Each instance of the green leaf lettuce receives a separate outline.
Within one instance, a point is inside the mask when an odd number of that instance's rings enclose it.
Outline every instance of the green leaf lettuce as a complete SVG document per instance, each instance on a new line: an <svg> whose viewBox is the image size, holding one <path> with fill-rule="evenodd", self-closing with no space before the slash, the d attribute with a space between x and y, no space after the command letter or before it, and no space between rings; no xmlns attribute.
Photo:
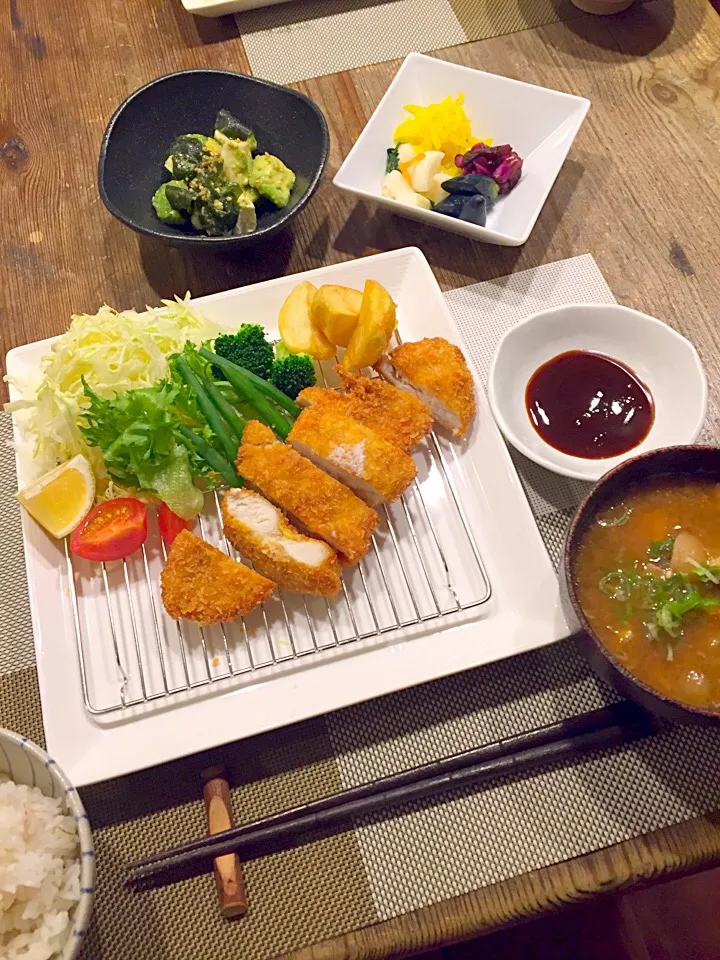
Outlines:
<svg viewBox="0 0 720 960"><path fill-rule="evenodd" d="M107 472L122 485L153 493L178 515L189 521L203 509L203 492L193 483L193 477L207 475L211 472L208 464L184 443L178 428L180 423L197 428L201 424L201 431L210 437L208 429L195 410L193 401L179 385L164 381L151 387L132 390L117 394L111 399L101 398L84 381L83 386L90 405L83 411L84 422L79 425L88 445L101 448Z"/></svg>

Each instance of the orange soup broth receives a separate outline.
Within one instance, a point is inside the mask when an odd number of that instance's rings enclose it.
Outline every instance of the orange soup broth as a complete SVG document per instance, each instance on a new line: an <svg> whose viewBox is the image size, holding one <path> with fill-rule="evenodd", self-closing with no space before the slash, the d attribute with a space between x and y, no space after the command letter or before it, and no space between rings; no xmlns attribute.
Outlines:
<svg viewBox="0 0 720 960"><path fill-rule="evenodd" d="M691 705L720 711L720 608L690 613L684 618L681 636L674 640L661 631L659 639L653 642L648 636L641 612L634 611L628 616L623 604L605 595L597 585L607 573L632 565L633 561L647 562L649 544L685 531L697 537L707 549L709 562L720 563L720 484L689 480L656 482L652 488L640 486L631 488L621 502L631 510L626 524L605 527L594 521L586 533L578 552L575 581L578 600L594 632L603 644L630 673L661 693Z"/></svg>

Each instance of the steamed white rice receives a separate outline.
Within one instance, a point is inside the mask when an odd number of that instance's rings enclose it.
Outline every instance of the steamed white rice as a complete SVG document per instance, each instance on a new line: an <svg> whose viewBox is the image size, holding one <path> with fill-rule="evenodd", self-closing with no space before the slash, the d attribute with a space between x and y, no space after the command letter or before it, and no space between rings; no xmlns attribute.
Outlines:
<svg viewBox="0 0 720 960"><path fill-rule="evenodd" d="M71 931L72 913L80 897L79 841L75 819L62 813L62 801L44 796L40 790L0 779L0 959L5 960L49 960L62 950Z"/></svg>

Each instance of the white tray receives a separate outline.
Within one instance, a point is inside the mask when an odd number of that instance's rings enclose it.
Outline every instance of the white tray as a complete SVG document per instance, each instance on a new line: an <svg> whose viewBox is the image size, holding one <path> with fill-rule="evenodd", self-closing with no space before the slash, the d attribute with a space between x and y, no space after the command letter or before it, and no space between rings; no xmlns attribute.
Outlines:
<svg viewBox="0 0 720 960"><path fill-rule="evenodd" d="M568 628L560 610L557 581L512 463L478 386L478 413L469 438L455 443L439 437L437 451L417 448L420 488L390 509L399 555L385 518L378 538L381 563L373 556L345 576L357 623L351 623L338 599L333 638L325 611L314 600L309 605L316 636L310 638L296 598L274 599L246 625L212 629L200 637L195 627L184 626L185 650L178 648L178 631L157 602L157 581L163 560L153 535L148 542L148 567L140 554L107 574L121 661L130 678L122 708L119 701L120 679L111 640L105 583L76 566L75 579L78 607L74 608L65 551L24 514L23 528L40 688L48 748L77 786L107 779L547 644L568 635ZM412 247L201 298L194 303L217 327L233 329L244 320L262 321L273 335L279 306L300 278L360 287L371 277L386 285L398 304L399 332L404 340L439 334L460 344L460 337L423 253ZM11 350L5 363L12 378L35 372L51 340ZM432 542L436 534L450 569L453 588L463 609L447 614L454 600ZM463 527L464 519L480 552L493 595L483 603L487 591ZM221 541L212 498L200 532L215 542ZM423 571L407 520L408 512L430 570ZM145 666L143 691L131 662L136 653ZM125 601L126 574L136 599L130 612ZM394 625L387 597L394 595L401 627ZM21 485L29 474L19 453L18 475ZM374 614L363 599L365 586L376 603ZM410 585L394 559L403 556ZM418 598L414 616L406 584ZM390 589L383 594L381 570L385 569ZM153 596L159 613L157 627L149 601ZM75 613L80 629L81 673ZM164 651L162 676L156 653ZM435 599L423 584L435 583Z"/></svg>
<svg viewBox="0 0 720 960"><path fill-rule="evenodd" d="M183 7L188 11L197 16L216 17L252 9L273 5L284 2L289 0L182 0Z"/></svg>

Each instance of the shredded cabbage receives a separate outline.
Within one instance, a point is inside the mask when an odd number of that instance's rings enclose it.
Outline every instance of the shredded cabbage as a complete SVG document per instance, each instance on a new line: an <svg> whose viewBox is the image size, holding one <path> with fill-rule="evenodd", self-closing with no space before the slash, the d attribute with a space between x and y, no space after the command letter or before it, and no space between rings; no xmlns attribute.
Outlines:
<svg viewBox="0 0 720 960"><path fill-rule="evenodd" d="M13 384L21 393L22 399L5 405L6 410L15 414L25 437L32 443L34 476L39 476L80 453L89 459L96 477L99 500L123 492L111 482L105 469L100 449L87 445L78 427L78 419L89 400L84 396L81 376L102 397L109 399L118 392L149 386L169 376L168 355L181 351L188 339L197 345L215 334L203 316L193 310L187 293L185 299L163 300L161 306L139 313L134 310L117 311L105 305L94 315L74 315L67 332L52 345L50 353L42 360L40 382Z"/></svg>

